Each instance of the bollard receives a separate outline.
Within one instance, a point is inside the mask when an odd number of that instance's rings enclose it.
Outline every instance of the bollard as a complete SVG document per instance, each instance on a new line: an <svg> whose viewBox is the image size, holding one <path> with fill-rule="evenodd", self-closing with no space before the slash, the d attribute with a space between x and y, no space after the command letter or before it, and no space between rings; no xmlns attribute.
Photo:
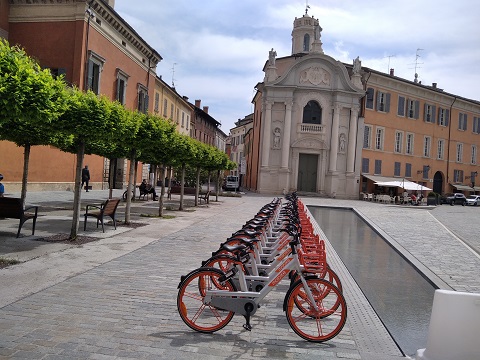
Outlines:
<svg viewBox="0 0 480 360"><path fill-rule="evenodd" d="M416 354L416 360L467 360L480 359L480 294L450 291L448 290L436 290L434 297L426 348L418 350Z"/></svg>

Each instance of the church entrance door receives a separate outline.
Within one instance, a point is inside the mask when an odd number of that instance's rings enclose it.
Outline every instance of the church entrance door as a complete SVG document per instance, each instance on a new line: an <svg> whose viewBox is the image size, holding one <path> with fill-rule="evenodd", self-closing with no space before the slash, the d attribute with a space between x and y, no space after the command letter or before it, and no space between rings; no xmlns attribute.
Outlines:
<svg viewBox="0 0 480 360"><path fill-rule="evenodd" d="M298 191L309 192L317 192L316 186L317 184L318 155L314 154L299 154L298 182Z"/></svg>

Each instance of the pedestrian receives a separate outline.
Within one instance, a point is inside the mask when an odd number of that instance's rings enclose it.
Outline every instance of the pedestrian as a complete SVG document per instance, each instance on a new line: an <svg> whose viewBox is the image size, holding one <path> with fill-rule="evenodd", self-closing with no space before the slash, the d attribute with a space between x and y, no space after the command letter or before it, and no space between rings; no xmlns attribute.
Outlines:
<svg viewBox="0 0 480 360"><path fill-rule="evenodd" d="M3 180L3 176L1 173L0 176L0 197L4 197L4 186L1 182Z"/></svg>
<svg viewBox="0 0 480 360"><path fill-rule="evenodd" d="M141 194L153 194L153 200L157 200L158 198L154 187L147 183L146 179L143 179L143 180L139 187ZM148 197L147 198L148 200Z"/></svg>
<svg viewBox="0 0 480 360"><path fill-rule="evenodd" d="M82 182L81 186L82 188L84 184L86 185L85 188L87 193L89 191L89 187L90 173L88 167L88 165L85 165L84 169L82 169Z"/></svg>

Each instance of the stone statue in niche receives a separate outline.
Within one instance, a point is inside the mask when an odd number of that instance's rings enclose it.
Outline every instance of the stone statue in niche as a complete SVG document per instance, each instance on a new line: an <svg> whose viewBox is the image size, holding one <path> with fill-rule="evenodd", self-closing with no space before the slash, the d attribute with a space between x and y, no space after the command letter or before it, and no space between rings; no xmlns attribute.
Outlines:
<svg viewBox="0 0 480 360"><path fill-rule="evenodd" d="M274 130L273 149L280 149L280 143L281 133L281 129L278 127L277 126Z"/></svg>
<svg viewBox="0 0 480 360"><path fill-rule="evenodd" d="M341 133L339 137L339 152L345 152L346 144L346 137L344 133Z"/></svg>

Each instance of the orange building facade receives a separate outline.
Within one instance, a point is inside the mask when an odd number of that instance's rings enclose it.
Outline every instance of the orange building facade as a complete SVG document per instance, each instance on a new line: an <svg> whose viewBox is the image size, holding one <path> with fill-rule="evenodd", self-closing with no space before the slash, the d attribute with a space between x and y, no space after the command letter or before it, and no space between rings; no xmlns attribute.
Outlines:
<svg viewBox="0 0 480 360"><path fill-rule="evenodd" d="M49 68L54 75L64 75L67 83L80 89L88 89L124 104L127 109L143 111L152 111L155 85L155 68L162 57L142 39L131 26L124 21L106 1L97 0L89 1L58 1L48 4L27 2L19 0L0 0L0 35L8 40L11 45L18 45L39 62L43 68ZM50 146L37 146L32 148L29 166L29 191L73 189L75 174L75 155L64 153ZM3 175L7 193L20 190L23 168L23 149L3 140L0 144L0 171ZM128 162L124 159L117 159L110 170L109 160L98 156L87 155L83 162L89 165L92 178L90 184L94 189L107 188L109 170L115 172L115 187L122 188L126 181ZM149 170L144 167L139 167L138 179L145 177Z"/></svg>

